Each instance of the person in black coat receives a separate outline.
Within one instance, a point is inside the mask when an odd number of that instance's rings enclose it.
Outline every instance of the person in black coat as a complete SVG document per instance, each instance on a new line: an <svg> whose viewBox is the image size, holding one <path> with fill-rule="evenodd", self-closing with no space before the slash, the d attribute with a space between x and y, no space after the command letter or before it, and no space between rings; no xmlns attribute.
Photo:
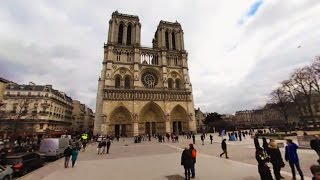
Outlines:
<svg viewBox="0 0 320 180"><path fill-rule="evenodd" d="M262 138L263 142L263 146L262 144L264 151L268 154L269 154L268 150L269 152L269 146L265 137Z"/></svg>
<svg viewBox="0 0 320 180"><path fill-rule="evenodd" d="M310 141L310 146L317 154L319 158L318 161L319 165L320 163L320 141L318 135L315 135L315 138Z"/></svg>
<svg viewBox="0 0 320 180"><path fill-rule="evenodd" d="M190 180L191 171L192 161L192 153L190 149L184 148L186 149L182 152L181 161L181 165L184 166L185 172L185 180Z"/></svg>
<svg viewBox="0 0 320 180"><path fill-rule="evenodd" d="M223 151L220 155L221 158L224 153L227 159L229 158L227 154L227 150L226 139L223 139L221 145L221 147Z"/></svg>
<svg viewBox="0 0 320 180"><path fill-rule="evenodd" d="M258 171L261 178L261 180L273 180L270 170L270 169L267 164L267 163L269 160L268 156L265 153L263 149L264 148L258 147L256 150L255 156L258 163Z"/></svg>
<svg viewBox="0 0 320 180"><path fill-rule="evenodd" d="M279 180L283 178L280 173L281 167L285 165L284 164L281 154L281 153L278 147L277 146L276 142L271 142L268 150L270 158L270 162L271 162L273 166L273 170L274 174L276 180Z"/></svg>
<svg viewBox="0 0 320 180"><path fill-rule="evenodd" d="M107 148L107 154L109 154L109 150L111 145L111 141L108 137L106 144Z"/></svg>
<svg viewBox="0 0 320 180"><path fill-rule="evenodd" d="M258 138L256 137L254 137L254 142L255 148L256 150L260 148L261 148L259 142Z"/></svg>
<svg viewBox="0 0 320 180"><path fill-rule="evenodd" d="M72 153L72 149L70 148L70 144L64 151L65 162L64 163L65 168L68 168L69 160L70 162L70 157Z"/></svg>
<svg viewBox="0 0 320 180"><path fill-rule="evenodd" d="M193 144L195 144L195 135L193 133L192 137L193 141Z"/></svg>
<svg viewBox="0 0 320 180"><path fill-rule="evenodd" d="M210 139L212 145L213 137L210 133Z"/></svg>
<svg viewBox="0 0 320 180"><path fill-rule="evenodd" d="M202 146L203 144L204 146L204 135L201 135Z"/></svg>

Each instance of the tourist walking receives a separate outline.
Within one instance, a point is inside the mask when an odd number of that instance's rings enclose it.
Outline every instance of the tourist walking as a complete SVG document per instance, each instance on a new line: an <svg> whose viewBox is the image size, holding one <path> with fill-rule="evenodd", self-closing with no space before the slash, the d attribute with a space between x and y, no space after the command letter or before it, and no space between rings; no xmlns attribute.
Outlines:
<svg viewBox="0 0 320 180"><path fill-rule="evenodd" d="M242 135L241 131L238 131L238 136L240 141L242 141Z"/></svg>
<svg viewBox="0 0 320 180"><path fill-rule="evenodd" d="M195 178L195 168L196 158L197 152L193 145L194 144L189 144L189 149L191 150L192 156L191 172L191 178Z"/></svg>
<svg viewBox="0 0 320 180"><path fill-rule="evenodd" d="M101 154L104 154L106 149L106 139L104 138L102 142L102 150Z"/></svg>
<svg viewBox="0 0 320 180"><path fill-rule="evenodd" d="M204 145L204 135L199 136L201 137L202 145Z"/></svg>
<svg viewBox="0 0 320 180"><path fill-rule="evenodd" d="M102 141L98 143L97 152L98 150L98 155L101 154L102 142Z"/></svg>
<svg viewBox="0 0 320 180"><path fill-rule="evenodd" d="M72 168L73 168L77 159L79 152L79 151L75 146L72 151L72 159L71 157L72 161Z"/></svg>
<svg viewBox="0 0 320 180"><path fill-rule="evenodd" d="M227 160L229 158L227 154L227 148L226 139L223 139L221 145L221 147L223 151L220 155L221 158L224 153Z"/></svg>
<svg viewBox="0 0 320 180"><path fill-rule="evenodd" d="M301 178L301 180L305 179L304 178L302 171L300 167L298 155L297 153L298 145L294 143L293 142L291 139L287 139L287 145L285 149L285 157L286 161L290 161L289 162L292 173L293 180L294 179L296 179L296 175L295 168L296 166L297 171L298 171Z"/></svg>
<svg viewBox="0 0 320 180"><path fill-rule="evenodd" d="M276 180L279 180L283 178L280 173L281 168L285 165L282 158L281 153L278 147L276 142L271 142L269 148L270 162L271 162L273 166L273 170L274 174Z"/></svg>
<svg viewBox="0 0 320 180"><path fill-rule="evenodd" d="M185 148L183 152L182 151L181 161L181 165L184 166L185 172L185 180L190 180L191 171L192 161L192 153L190 149Z"/></svg>
<svg viewBox="0 0 320 180"><path fill-rule="evenodd" d="M318 165L312 165L310 168L311 172L313 175L313 176L312 180L320 180L320 166Z"/></svg>
<svg viewBox="0 0 320 180"><path fill-rule="evenodd" d="M65 162L64 163L65 168L68 168L69 163L70 159L70 157L72 154L72 150L70 146L70 144L64 151Z"/></svg>
<svg viewBox="0 0 320 180"><path fill-rule="evenodd" d="M256 150L260 148L261 148L259 142L258 138L256 137L254 137L254 142L255 148Z"/></svg>
<svg viewBox="0 0 320 180"><path fill-rule="evenodd" d="M108 137L106 144L107 150L107 154L109 154L109 150L111 145L111 141Z"/></svg>
<svg viewBox="0 0 320 180"><path fill-rule="evenodd" d="M263 148L259 147L257 147L256 150L256 154L255 154L257 162L258 162L258 170L261 180L273 180L270 170L270 169L267 164L267 163L269 160L269 159Z"/></svg>
<svg viewBox="0 0 320 180"><path fill-rule="evenodd" d="M195 135L193 133L192 137L193 141L193 144L195 144Z"/></svg>
<svg viewBox="0 0 320 180"><path fill-rule="evenodd" d="M316 137L310 141L310 146L317 154L319 158L317 161L320 165L320 143L319 136L317 135L313 136Z"/></svg>
<svg viewBox="0 0 320 180"><path fill-rule="evenodd" d="M213 141L213 137L210 133L210 137L211 145Z"/></svg>

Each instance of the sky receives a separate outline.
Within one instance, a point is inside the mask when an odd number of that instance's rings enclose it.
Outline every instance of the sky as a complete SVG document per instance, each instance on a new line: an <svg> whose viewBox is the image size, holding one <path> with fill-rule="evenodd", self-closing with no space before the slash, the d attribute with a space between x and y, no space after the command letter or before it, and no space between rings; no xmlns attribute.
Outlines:
<svg viewBox="0 0 320 180"><path fill-rule="evenodd" d="M102 67L103 53L103 45L107 39L108 25L112 12L117 10L121 13L138 15L142 26L141 39L142 46L151 47L153 37L160 20L172 21L181 23L184 32L185 46L188 53L189 74L192 83L195 106L205 112L233 113L238 110L261 108L268 101L270 92L278 86L281 81L288 78L294 69L310 64L320 53L320 0L200 0L196 1L180 0L163 0L159 1L143 0L102 1L98 0L35 0L31 1L11 0L1 2L0 11L0 77L22 84L27 84L31 81L37 84L52 84L54 88L65 92L74 99L79 100L95 110L97 83Z"/></svg>

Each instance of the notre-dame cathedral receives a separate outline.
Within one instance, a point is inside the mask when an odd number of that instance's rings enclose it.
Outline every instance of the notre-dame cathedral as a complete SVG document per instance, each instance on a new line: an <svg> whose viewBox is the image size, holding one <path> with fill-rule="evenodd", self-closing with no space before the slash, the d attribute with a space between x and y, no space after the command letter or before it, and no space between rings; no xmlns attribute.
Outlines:
<svg viewBox="0 0 320 180"><path fill-rule="evenodd" d="M180 24L177 22L160 21L152 41L154 47L141 47L141 25L139 21L139 17L134 15L121 14L116 11L112 15L109 25L107 44L104 45L104 56L102 69L98 84L94 130L94 134L113 134L123 136L132 136L140 134L157 134L189 132L189 131L196 132L196 127L194 105L191 84L188 71L188 55L184 47L184 34Z"/></svg>

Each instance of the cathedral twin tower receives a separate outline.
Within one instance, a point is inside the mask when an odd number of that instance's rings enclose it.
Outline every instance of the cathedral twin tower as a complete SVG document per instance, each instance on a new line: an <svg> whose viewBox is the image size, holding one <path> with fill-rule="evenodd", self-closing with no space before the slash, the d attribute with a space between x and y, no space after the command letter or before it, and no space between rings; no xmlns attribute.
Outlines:
<svg viewBox="0 0 320 180"><path fill-rule="evenodd" d="M189 132L190 131L195 132L196 128L192 90L188 70L188 64L187 53L184 48L184 43L183 32L179 23L160 21L153 40L153 48L142 47L140 43L141 39L141 25L137 16L122 14L115 11L109 23L108 40L104 47L104 55L102 72L98 84L94 133L103 135L112 134L123 136L131 136L141 134L157 134Z"/></svg>

